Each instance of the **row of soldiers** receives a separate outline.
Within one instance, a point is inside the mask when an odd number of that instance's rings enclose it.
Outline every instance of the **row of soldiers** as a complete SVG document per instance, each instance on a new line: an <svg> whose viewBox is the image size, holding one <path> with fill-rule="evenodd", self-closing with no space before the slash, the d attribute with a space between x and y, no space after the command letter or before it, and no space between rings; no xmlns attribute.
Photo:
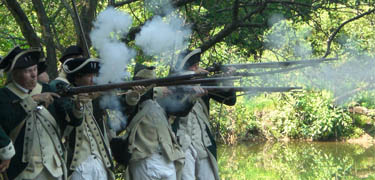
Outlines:
<svg viewBox="0 0 375 180"><path fill-rule="evenodd" d="M41 49L23 49L16 47L10 51L0 62L0 69L7 73L8 82L0 91L0 170L4 179L71 179L75 180L86 179L115 179L113 157L117 163L125 166L127 170L127 179L183 179L187 180L194 179L214 180L219 178L218 168L216 158L216 145L209 121L209 103L210 98L228 105L234 105L236 101L235 92L229 91L210 93L198 86L194 86L194 93L187 93L178 88L156 87L147 87L137 86L121 95L122 113L127 114L127 126L112 134L108 124L110 120L107 109L100 107L101 94L81 94L70 97L62 97L57 93L59 89L69 86L75 87L93 85L95 76L99 73L100 64L98 59L83 57L83 50L77 46L69 46L60 59L61 69L58 78L49 82L48 76L45 72L46 68ZM200 49L182 53L182 57L175 68L179 70L176 74L197 73L207 73L199 65L201 54ZM134 70L134 80L156 78L155 68L137 64ZM115 136L121 131L125 131L125 135Z"/></svg>

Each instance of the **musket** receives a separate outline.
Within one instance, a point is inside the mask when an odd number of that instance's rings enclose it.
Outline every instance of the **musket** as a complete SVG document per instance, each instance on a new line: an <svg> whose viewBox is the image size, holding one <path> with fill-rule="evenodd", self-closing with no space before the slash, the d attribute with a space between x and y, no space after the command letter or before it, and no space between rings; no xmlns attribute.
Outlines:
<svg viewBox="0 0 375 180"><path fill-rule="evenodd" d="M71 0L73 8L73 10L77 19L80 31L80 32L82 35L82 40L85 47L85 51L86 51L88 57L90 57L90 53L87 41L83 28L78 12L76 6L75 0Z"/></svg>
<svg viewBox="0 0 375 180"><path fill-rule="evenodd" d="M308 65L300 65L298 66L297 66L289 68L285 68L281 69L273 70L262 72L258 72L254 73L250 72L234 72L229 75L233 76L240 76L244 77L249 76L262 76L271 74L284 73L298 69L300 69L310 66ZM222 75L218 74L217 75L213 75L213 77L218 77Z"/></svg>
<svg viewBox="0 0 375 180"><path fill-rule="evenodd" d="M62 96L69 96L82 93L89 93L96 92L107 91L115 89L120 89L124 90L132 88L134 86L148 86L152 85L159 86L169 86L188 85L206 83L215 83L219 81L225 81L241 79L238 77L227 77L205 78L194 78L202 75L198 74L190 74L192 75L173 76L162 78L137 80L120 83L115 83L99 85L82 86L76 87L58 87L58 93Z"/></svg>
<svg viewBox="0 0 375 180"><path fill-rule="evenodd" d="M305 60L293 61L273 62L259 63L239 64L215 64L211 67L206 68L207 71L212 72L224 71L230 67L238 69L249 69L268 68L283 68L294 65L302 65L309 66L318 64L324 62L338 60L338 58L322 58L318 59Z"/></svg>
<svg viewBox="0 0 375 180"><path fill-rule="evenodd" d="M242 87L228 86L199 86L202 88L210 92L219 91L225 91L244 92L288 92L292 90L302 89L302 87L252 87L246 86ZM192 86L184 86L186 87L181 87L184 88L191 89L194 87Z"/></svg>

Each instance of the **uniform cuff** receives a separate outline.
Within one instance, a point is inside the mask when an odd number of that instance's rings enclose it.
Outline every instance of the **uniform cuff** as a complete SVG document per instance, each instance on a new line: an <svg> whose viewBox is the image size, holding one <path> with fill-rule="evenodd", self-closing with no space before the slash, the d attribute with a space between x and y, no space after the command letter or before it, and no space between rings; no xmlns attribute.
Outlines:
<svg viewBox="0 0 375 180"><path fill-rule="evenodd" d="M82 108L75 108L77 107L73 108L72 112L74 117L78 119L84 118L83 117L83 106L80 107Z"/></svg>
<svg viewBox="0 0 375 180"><path fill-rule="evenodd" d="M125 99L127 104L131 106L134 106L139 102L140 98L141 97L139 93L135 91L131 91L130 93L126 94L126 98Z"/></svg>
<svg viewBox="0 0 375 180"><path fill-rule="evenodd" d="M10 143L6 146L2 148L0 148L0 159L3 160L8 160L12 158L15 154L15 150L12 142L10 140Z"/></svg>

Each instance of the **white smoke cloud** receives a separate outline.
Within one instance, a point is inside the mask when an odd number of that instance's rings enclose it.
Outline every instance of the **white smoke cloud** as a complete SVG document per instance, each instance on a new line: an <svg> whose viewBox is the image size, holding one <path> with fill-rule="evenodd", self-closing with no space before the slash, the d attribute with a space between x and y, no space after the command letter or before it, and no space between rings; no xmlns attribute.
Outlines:
<svg viewBox="0 0 375 180"><path fill-rule="evenodd" d="M129 76L127 69L128 64L130 63L131 59L135 57L136 53L134 50L126 46L126 44L120 41L120 38L124 36L129 30L131 26L132 22L131 17L127 14L118 10L112 8L108 8L99 14L94 24L94 28L90 34L91 41L98 52L101 60L101 67L98 78L95 80L99 84L103 84L111 82L121 82L125 78Z"/></svg>
<svg viewBox="0 0 375 180"><path fill-rule="evenodd" d="M127 71L127 67L130 63L131 59L135 57L136 53L134 50L126 46L127 45L119 40L127 34L132 24L132 20L129 15L113 8L108 8L101 12L94 23L94 27L90 34L90 37L94 47L98 51L100 58L100 67L99 76L94 80L98 84L102 84L122 82L126 78L130 76L129 72ZM100 104L102 108L114 110L110 112L116 116L111 116L110 121L110 126L116 130L119 130L126 126L126 116L121 113L122 108L118 98L114 95L107 95L102 97Z"/></svg>
<svg viewBox="0 0 375 180"><path fill-rule="evenodd" d="M178 14L175 9L172 8L169 1L163 0L159 1L152 1L151 4L149 0L148 6L152 5L153 11L157 11L154 8L159 7L165 16L156 16L151 20L146 23L142 28L140 32L136 36L135 40L135 44L141 47L143 52L147 55L152 56L157 60L162 62L164 64L172 64L168 61L175 59L177 53L187 48L189 43L189 39L191 34L190 26L185 25L183 20ZM169 5L165 5L168 1Z"/></svg>
<svg viewBox="0 0 375 180"><path fill-rule="evenodd" d="M312 58L312 48L311 44L307 39L311 34L311 27L308 26L297 29L294 29L290 23L291 22L286 21L282 15L277 14L270 17L268 22L272 26L269 33L265 37L265 46L269 49L273 50L275 52L279 53L280 56L287 58L291 56L294 58Z"/></svg>
<svg viewBox="0 0 375 180"><path fill-rule="evenodd" d="M109 95L102 96L100 103L100 106L105 109L107 109L110 111L106 111L109 113L109 124L110 128L116 131L124 130L127 124L127 117L122 112L121 105L119 100L116 96L108 94Z"/></svg>
<svg viewBox="0 0 375 180"><path fill-rule="evenodd" d="M155 15L165 15L173 13L173 11L175 11L170 0L145 0L144 3L147 10L151 12Z"/></svg>

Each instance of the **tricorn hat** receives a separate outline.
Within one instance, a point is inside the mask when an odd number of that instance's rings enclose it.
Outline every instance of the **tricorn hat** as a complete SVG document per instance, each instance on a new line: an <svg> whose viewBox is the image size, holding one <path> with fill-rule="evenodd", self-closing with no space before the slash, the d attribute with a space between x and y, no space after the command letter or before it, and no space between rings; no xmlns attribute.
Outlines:
<svg viewBox="0 0 375 180"><path fill-rule="evenodd" d="M46 71L48 66L47 67L46 61L41 61L37 64L38 66L37 65L38 71L38 75L39 75L44 72Z"/></svg>
<svg viewBox="0 0 375 180"><path fill-rule="evenodd" d="M10 51L9 51L7 55L0 61L0 69L2 69L6 72L10 72L15 69L21 69L29 67L34 65L38 63L42 56L42 52L40 48L31 48L27 50L23 49L22 49L18 46L17 46Z"/></svg>
<svg viewBox="0 0 375 180"><path fill-rule="evenodd" d="M94 58L69 58L71 59L67 59L63 64L63 70L66 74L70 74L72 75L77 74L81 74L98 73L99 69L100 68L98 59Z"/></svg>
<svg viewBox="0 0 375 180"><path fill-rule="evenodd" d="M156 78L155 67L153 66L146 66L139 63L136 63L134 70L134 76L133 78L134 80L139 79L151 79Z"/></svg>
<svg viewBox="0 0 375 180"><path fill-rule="evenodd" d="M199 48L192 51L189 50L181 53L178 62L177 62L174 70L176 71L185 70L189 68L191 66L199 62L200 62L201 58L200 57L201 53L201 49Z"/></svg>
<svg viewBox="0 0 375 180"><path fill-rule="evenodd" d="M62 57L58 60L62 63L63 63L72 56L80 55L84 55L82 54L84 53L82 48L78 46L74 45L73 45L71 46L70 46L63 52Z"/></svg>

